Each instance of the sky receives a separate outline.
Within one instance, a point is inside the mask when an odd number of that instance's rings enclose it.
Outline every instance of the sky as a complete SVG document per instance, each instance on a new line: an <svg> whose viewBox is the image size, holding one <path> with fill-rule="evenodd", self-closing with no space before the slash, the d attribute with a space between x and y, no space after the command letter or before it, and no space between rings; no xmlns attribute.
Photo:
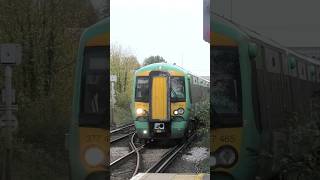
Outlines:
<svg viewBox="0 0 320 180"><path fill-rule="evenodd" d="M203 40L203 0L110 0L110 31L111 45L116 44L120 45L137 57L141 64L146 57L158 55L161 56L169 63L174 63L197 75L206 76L210 76L210 45Z"/></svg>
<svg viewBox="0 0 320 180"><path fill-rule="evenodd" d="M231 18L231 1L232 3L232 19L239 23L247 26L273 39L286 46L315 46L320 47L320 0L269 0L265 1L259 0L211 0L211 4L213 1L213 7L214 11L224 15L229 18Z"/></svg>

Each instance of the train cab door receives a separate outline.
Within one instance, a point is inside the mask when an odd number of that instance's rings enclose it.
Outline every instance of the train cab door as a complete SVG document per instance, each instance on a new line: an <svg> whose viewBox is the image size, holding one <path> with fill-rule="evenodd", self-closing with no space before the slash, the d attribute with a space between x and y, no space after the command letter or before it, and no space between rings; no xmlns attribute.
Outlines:
<svg viewBox="0 0 320 180"><path fill-rule="evenodd" d="M170 90L169 78L170 78L168 74L166 73L154 71L150 73L151 82L152 85L150 86L151 90L150 106L151 118L154 121L166 121L170 119L170 113L169 109L170 103L169 88Z"/></svg>
<svg viewBox="0 0 320 180"><path fill-rule="evenodd" d="M155 133L161 135L165 134L169 135L170 133L170 123L166 123L170 121L170 82L170 77L169 73L161 71L154 71L150 72L150 78L151 86L149 86L151 94L150 93L151 98L149 100L149 105L150 119L152 123L150 123L150 129L153 129L153 133Z"/></svg>

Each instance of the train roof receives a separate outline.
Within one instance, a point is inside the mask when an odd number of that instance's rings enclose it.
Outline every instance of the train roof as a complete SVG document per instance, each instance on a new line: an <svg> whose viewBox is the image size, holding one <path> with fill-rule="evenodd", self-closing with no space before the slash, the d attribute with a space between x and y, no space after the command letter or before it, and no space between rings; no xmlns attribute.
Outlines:
<svg viewBox="0 0 320 180"><path fill-rule="evenodd" d="M209 82L211 82L210 81L206 79L199 76L195 75L181 67L180 66L167 63L155 63L139 68L141 69L136 70L136 74L137 73L145 71L160 70L172 70L180 72L186 75L191 75L196 77L204 81Z"/></svg>
<svg viewBox="0 0 320 180"><path fill-rule="evenodd" d="M280 49L288 54L305 60L311 63L318 65L320 65L320 61L317 60L303 55L296 52L284 46L270 38L267 37L243 25L237 23L231 20L225 18L215 13L213 13L213 15L211 19L211 28L213 29L216 21L217 22L225 25L229 28L234 30L238 33L237 35L247 39L255 39L261 41L270 46Z"/></svg>
<svg viewBox="0 0 320 180"><path fill-rule="evenodd" d="M81 41L80 39L81 44L86 44L91 40L97 37L98 36L102 36L106 38L108 38L103 42L109 43L109 36L107 35L109 31L110 27L110 20L109 18L105 18L97 23L85 29L83 33L82 32Z"/></svg>

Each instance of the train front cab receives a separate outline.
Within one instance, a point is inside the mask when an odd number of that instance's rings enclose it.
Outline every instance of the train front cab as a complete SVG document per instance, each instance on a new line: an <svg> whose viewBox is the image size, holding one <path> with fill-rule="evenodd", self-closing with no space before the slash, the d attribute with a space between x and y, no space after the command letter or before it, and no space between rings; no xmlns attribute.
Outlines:
<svg viewBox="0 0 320 180"><path fill-rule="evenodd" d="M75 180L94 180L92 179L103 180L108 178L108 171L107 167L109 163L109 124L107 121L107 112L109 109L109 92L109 87L107 82L109 75L108 71L109 47L109 36L108 32L109 20L106 19L87 29L82 35L78 52L78 58L76 68L75 83L73 105L73 111L69 135L67 140L67 144L69 152L70 166L70 179Z"/></svg>
<svg viewBox="0 0 320 180"><path fill-rule="evenodd" d="M190 90L186 85L189 81L189 78L181 71L177 71L168 67L164 64L160 65L158 64L154 64L144 68L147 70L142 69L136 72L134 83L135 84L133 96L132 112L138 137L142 139L161 139L165 138L176 139L183 138L188 124L189 111L185 111L190 108L190 100L188 94ZM161 70L153 69L157 66L161 69L169 68L166 70Z"/></svg>
<svg viewBox="0 0 320 180"><path fill-rule="evenodd" d="M245 35L240 32L233 26L215 19L215 16L211 25L211 57L211 63L213 83L211 83L211 126L211 151L210 155L212 160L211 175L217 180L231 179L242 180L249 180L254 179L254 174L256 170L256 158L252 150L257 151L258 135L255 127L252 107L251 92L251 78L250 76L251 68L249 51L251 48Z"/></svg>

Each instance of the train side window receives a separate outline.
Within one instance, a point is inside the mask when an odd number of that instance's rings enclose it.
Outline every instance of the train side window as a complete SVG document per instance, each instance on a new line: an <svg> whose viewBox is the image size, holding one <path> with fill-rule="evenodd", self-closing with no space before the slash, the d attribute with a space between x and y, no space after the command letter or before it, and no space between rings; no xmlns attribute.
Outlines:
<svg viewBox="0 0 320 180"><path fill-rule="evenodd" d="M316 81L316 77L315 66L311 64L308 66L307 65L308 73L308 79L313 82Z"/></svg>
<svg viewBox="0 0 320 180"><path fill-rule="evenodd" d="M317 77L318 77L317 81L320 82L320 66L318 66L317 71Z"/></svg>
<svg viewBox="0 0 320 180"><path fill-rule="evenodd" d="M305 80L307 80L307 76L305 64L302 62L298 62L298 73L299 71L298 75L299 73L299 78Z"/></svg>
<svg viewBox="0 0 320 180"><path fill-rule="evenodd" d="M190 91L192 91L190 79L188 79L189 95L190 102L192 105L192 92Z"/></svg>
<svg viewBox="0 0 320 180"><path fill-rule="evenodd" d="M272 57L272 66L275 67L276 65L275 59L276 58Z"/></svg>
<svg viewBox="0 0 320 180"><path fill-rule="evenodd" d="M259 49L258 47L258 52L256 57L255 58L256 68L259 69L263 69L263 57L262 59L264 52L264 47L262 46L261 45Z"/></svg>
<svg viewBox="0 0 320 180"><path fill-rule="evenodd" d="M280 55L282 56L282 70L285 75L289 75L289 72L287 64L288 64L288 60L286 56L284 54Z"/></svg>
<svg viewBox="0 0 320 180"><path fill-rule="evenodd" d="M268 72L276 73L280 73L281 69L280 58L279 53L270 49L266 49L265 52L266 67Z"/></svg>
<svg viewBox="0 0 320 180"><path fill-rule="evenodd" d="M288 64L287 68L288 66L289 75L295 77L296 77L298 73L297 72L298 67L297 69L297 63L295 59L296 58L290 57L287 58L288 62Z"/></svg>
<svg viewBox="0 0 320 180"><path fill-rule="evenodd" d="M198 82L196 77L191 78L193 79L193 84L195 84L195 86Z"/></svg>

